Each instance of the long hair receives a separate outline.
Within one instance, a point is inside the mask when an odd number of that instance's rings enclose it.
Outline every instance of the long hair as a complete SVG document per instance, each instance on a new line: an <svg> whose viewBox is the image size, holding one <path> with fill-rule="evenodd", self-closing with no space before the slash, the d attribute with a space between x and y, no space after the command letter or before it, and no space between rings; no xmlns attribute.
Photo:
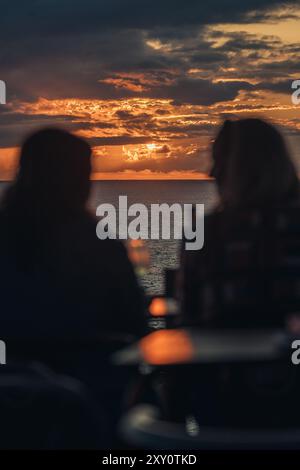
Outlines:
<svg viewBox="0 0 300 470"><path fill-rule="evenodd" d="M299 183L296 171L282 136L274 126L260 119L243 119L236 121L225 121L213 145L213 167L210 175L215 176L223 207L233 208L252 207L257 208L269 206L275 206L298 202L299 196Z"/></svg>
<svg viewBox="0 0 300 470"><path fill-rule="evenodd" d="M52 242L65 224L85 214L85 206L88 198L90 185L89 177L91 168L91 150L89 145L83 140L65 131L51 128L40 131L30 136L24 143L21 149L19 169L15 180L3 196L1 216L3 237L6 237L6 247L18 268L18 272L33 272L44 259L50 260L55 258L55 248Z"/></svg>
<svg viewBox="0 0 300 470"><path fill-rule="evenodd" d="M81 210L85 205L88 198L90 185L89 179L91 168L91 148L84 140L60 129L50 128L38 131L25 140L21 149L19 168L16 178L4 196L2 205L5 211L15 211L26 216L41 217L44 212L48 218L55 214Z"/></svg>

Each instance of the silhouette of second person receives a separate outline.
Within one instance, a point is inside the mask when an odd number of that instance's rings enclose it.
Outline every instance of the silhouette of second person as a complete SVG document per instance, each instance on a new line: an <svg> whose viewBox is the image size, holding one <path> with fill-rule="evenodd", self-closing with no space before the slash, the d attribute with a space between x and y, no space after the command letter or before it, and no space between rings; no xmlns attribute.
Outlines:
<svg viewBox="0 0 300 470"><path fill-rule="evenodd" d="M289 317L300 309L299 281L300 277L300 228L299 183L296 171L290 157L283 138L274 126L259 119L244 119L235 121L226 121L220 130L213 145L212 153L213 161L212 175L215 179L220 198L218 207L205 217L205 237L204 248L197 252L183 250L181 270L183 319L185 323L196 324L206 327L241 327L275 327L284 326Z"/></svg>

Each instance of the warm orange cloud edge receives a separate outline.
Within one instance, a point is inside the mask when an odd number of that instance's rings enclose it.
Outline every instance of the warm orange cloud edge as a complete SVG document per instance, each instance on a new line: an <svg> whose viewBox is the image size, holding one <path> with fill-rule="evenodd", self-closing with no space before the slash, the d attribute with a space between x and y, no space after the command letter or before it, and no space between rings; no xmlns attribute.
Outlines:
<svg viewBox="0 0 300 470"><path fill-rule="evenodd" d="M202 173L185 173L181 174L180 172L162 173L158 173L152 172L148 175L141 172L142 174L131 172L125 172L123 173L119 172L113 173L92 173L90 179L93 181L101 181L124 180L140 181L147 180L213 180L209 175ZM4 174L0 176L0 182L12 181L14 178L14 174Z"/></svg>
<svg viewBox="0 0 300 470"><path fill-rule="evenodd" d="M103 173L99 172L91 174L91 180L210 180L212 179L208 174L199 172L189 172L181 171L163 172L141 171L136 172L132 171L126 171L122 172L107 172Z"/></svg>
<svg viewBox="0 0 300 470"><path fill-rule="evenodd" d="M135 171L125 171L123 172L93 172L90 179L93 181L110 181L117 180L124 181L129 180L133 181L154 180L213 180L208 174L199 172L191 172L177 171L167 172ZM15 176L16 171L4 171L0 173L0 182L5 182L13 180Z"/></svg>
<svg viewBox="0 0 300 470"><path fill-rule="evenodd" d="M178 173L173 175L167 173L163 174L153 173L148 176L142 175L144 176L130 174L126 173L125 174L115 173L109 174L103 174L91 175L91 181L176 181L180 180L184 181L188 181L192 180L197 181L208 181L213 180L209 175L201 174L190 173L182 175ZM13 181L14 177L13 175L0 175L0 182L8 182Z"/></svg>
<svg viewBox="0 0 300 470"><path fill-rule="evenodd" d="M141 170L139 171L129 170L123 171L99 172L95 171L91 173L91 180L95 181L100 180L108 181L113 180L207 180L211 179L207 173L195 171L174 170L168 172L166 171L161 171ZM14 179L18 165L18 158L19 148L17 147L0 150L0 182L11 181Z"/></svg>

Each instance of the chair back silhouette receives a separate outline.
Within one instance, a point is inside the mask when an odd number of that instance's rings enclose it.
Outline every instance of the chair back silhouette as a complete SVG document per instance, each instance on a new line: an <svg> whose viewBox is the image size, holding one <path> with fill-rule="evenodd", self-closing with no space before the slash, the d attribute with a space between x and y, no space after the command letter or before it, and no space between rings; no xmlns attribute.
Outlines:
<svg viewBox="0 0 300 470"><path fill-rule="evenodd" d="M0 441L1 449L97 449L105 447L105 433L104 428L105 414L93 400L88 391L79 381L63 376L57 376L42 365L36 363L23 365L18 364L3 366L0 371L0 408L1 418Z"/></svg>
<svg viewBox="0 0 300 470"><path fill-rule="evenodd" d="M128 412L121 422L120 427L121 432L125 440L135 448L143 448L158 450L181 450L185 449L190 450L300 450L300 428L268 429L237 429L218 427L198 426L191 421L184 424L166 420L161 418L158 408L145 404L137 406Z"/></svg>

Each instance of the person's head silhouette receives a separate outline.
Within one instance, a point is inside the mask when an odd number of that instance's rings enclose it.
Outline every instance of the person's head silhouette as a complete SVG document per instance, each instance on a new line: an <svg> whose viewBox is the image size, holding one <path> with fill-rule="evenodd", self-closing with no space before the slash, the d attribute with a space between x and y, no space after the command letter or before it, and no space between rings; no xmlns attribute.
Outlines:
<svg viewBox="0 0 300 470"><path fill-rule="evenodd" d="M19 168L16 179L8 192L4 205L12 207L21 206L24 210L34 214L44 211L49 213L56 212L75 211L84 208L88 198L90 186L91 158L91 149L88 143L66 131L54 128L50 128L36 132L26 139L21 149Z"/></svg>
<svg viewBox="0 0 300 470"><path fill-rule="evenodd" d="M213 145L213 166L211 172L211 176L215 177L221 199L221 204L228 207L258 207L279 205L297 201L299 197L299 183L297 174L282 136L274 126L260 119L251 119L232 121L226 120L217 136Z"/></svg>

